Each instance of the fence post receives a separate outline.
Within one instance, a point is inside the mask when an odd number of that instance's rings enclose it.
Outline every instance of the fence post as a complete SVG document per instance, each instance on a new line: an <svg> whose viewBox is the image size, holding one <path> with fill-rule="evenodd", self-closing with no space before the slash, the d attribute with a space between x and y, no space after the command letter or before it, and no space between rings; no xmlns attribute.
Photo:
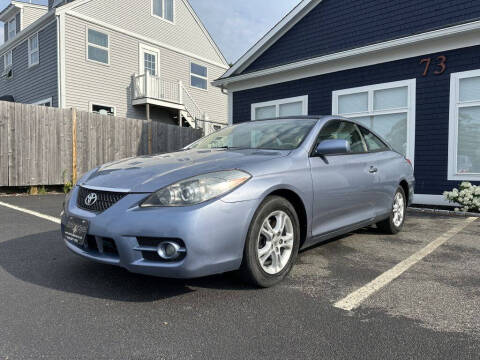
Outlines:
<svg viewBox="0 0 480 360"><path fill-rule="evenodd" d="M75 185L77 181L77 112L76 108L72 108L71 110L72 118L72 184Z"/></svg>

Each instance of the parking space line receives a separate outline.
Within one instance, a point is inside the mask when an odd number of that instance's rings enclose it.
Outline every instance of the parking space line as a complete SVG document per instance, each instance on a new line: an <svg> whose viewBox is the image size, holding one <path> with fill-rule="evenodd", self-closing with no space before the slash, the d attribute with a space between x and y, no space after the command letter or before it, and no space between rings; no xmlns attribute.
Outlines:
<svg viewBox="0 0 480 360"><path fill-rule="evenodd" d="M3 202L0 201L0 206L2 206L15 210L34 216L59 224L61 223L61 219L47 215L34 211L23 208Z"/></svg>
<svg viewBox="0 0 480 360"><path fill-rule="evenodd" d="M414 265L433 252L443 244L461 231L478 218L475 217L470 217L460 224L455 226L432 242L408 258L401 262L391 269L382 274L372 281L364 286L360 288L334 304L335 307L343 310L350 311L356 308L365 300L370 296L397 278Z"/></svg>

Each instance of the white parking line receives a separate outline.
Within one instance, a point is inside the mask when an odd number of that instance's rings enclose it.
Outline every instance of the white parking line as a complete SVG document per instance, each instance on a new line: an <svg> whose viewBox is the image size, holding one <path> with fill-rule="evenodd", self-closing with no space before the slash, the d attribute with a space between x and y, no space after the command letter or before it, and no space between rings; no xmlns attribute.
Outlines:
<svg viewBox="0 0 480 360"><path fill-rule="evenodd" d="M356 308L366 299L374 293L382 288L394 280L418 262L430 254L447 241L460 232L470 224L477 219L476 217L466 218L466 221L452 228L422 249L417 252L394 267L386 272L382 274L372 281L334 304L335 307L343 310L350 311Z"/></svg>
<svg viewBox="0 0 480 360"><path fill-rule="evenodd" d="M15 210L34 216L59 224L61 223L61 219L47 215L34 211L23 208L16 206L3 202L0 201L0 206L2 206Z"/></svg>

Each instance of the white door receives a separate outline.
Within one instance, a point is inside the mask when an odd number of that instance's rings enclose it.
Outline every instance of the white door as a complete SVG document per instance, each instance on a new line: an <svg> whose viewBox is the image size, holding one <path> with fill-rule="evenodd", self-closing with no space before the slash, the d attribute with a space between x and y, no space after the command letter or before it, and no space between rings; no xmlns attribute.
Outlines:
<svg viewBox="0 0 480 360"><path fill-rule="evenodd" d="M140 45L139 58L139 69L140 75L145 75L145 77L141 77L139 84L140 88L146 91L145 97L159 98L159 77L160 71L159 50L145 45ZM148 84L148 89L146 89L145 85L146 77L148 77L147 86Z"/></svg>

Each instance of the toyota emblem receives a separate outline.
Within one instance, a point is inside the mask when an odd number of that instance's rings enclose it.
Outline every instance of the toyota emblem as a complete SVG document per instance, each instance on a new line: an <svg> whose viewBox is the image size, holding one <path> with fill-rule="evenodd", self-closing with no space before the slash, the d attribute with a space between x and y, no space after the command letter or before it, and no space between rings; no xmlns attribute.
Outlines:
<svg viewBox="0 0 480 360"><path fill-rule="evenodd" d="M93 205L97 202L97 194L95 193L90 193L85 199L85 205L89 206L89 207Z"/></svg>

